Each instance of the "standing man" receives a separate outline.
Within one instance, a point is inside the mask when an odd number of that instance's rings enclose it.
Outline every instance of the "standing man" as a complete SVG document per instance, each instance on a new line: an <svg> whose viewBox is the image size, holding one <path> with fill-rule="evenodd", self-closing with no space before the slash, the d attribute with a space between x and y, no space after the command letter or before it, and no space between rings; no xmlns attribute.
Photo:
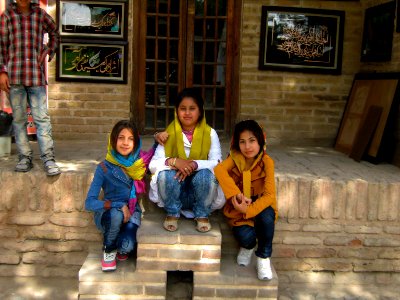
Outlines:
<svg viewBox="0 0 400 300"><path fill-rule="evenodd" d="M61 173L60 169L55 162L52 133L52 129L46 103L46 81L44 71L44 65L47 54L50 61L53 57L58 44L59 35L57 26L54 21L39 5L36 0L10 0L6 9L0 17L0 89L8 93L13 113L13 125L19 157L19 161L15 168L15 172L27 172L33 167L32 162L33 151L30 146L26 131L27 119L27 104L29 104L37 131L37 136L44 168L48 176L53 176ZM44 33L48 33L48 45L43 44Z"/></svg>

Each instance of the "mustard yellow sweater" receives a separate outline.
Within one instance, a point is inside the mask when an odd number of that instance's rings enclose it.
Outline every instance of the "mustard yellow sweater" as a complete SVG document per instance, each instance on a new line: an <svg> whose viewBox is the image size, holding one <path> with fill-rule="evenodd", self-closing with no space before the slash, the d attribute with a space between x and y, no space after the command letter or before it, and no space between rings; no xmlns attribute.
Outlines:
<svg viewBox="0 0 400 300"><path fill-rule="evenodd" d="M258 158L258 162L254 163L251 170L251 195L252 197L256 196L256 200L249 206L246 213L244 214L236 210L232 205L231 198L236 195L243 192L243 177L231 156L220 163L214 168L215 175L224 193L227 200L223 210L224 214L228 219L228 223L232 226L236 226L247 225L254 226L253 218L256 216L266 208L270 206L275 210L276 220L278 215L277 207L274 172L274 161L266 154L265 154Z"/></svg>

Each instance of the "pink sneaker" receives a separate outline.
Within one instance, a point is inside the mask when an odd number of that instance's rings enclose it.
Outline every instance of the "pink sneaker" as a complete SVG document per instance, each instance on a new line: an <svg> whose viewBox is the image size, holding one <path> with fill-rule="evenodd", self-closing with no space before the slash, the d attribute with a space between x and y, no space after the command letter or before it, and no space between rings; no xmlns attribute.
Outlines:
<svg viewBox="0 0 400 300"><path fill-rule="evenodd" d="M115 250L108 253L104 251L103 250L102 267L102 271L112 271L116 270L116 257L117 251Z"/></svg>
<svg viewBox="0 0 400 300"><path fill-rule="evenodd" d="M124 261L128 259L128 254L122 253L117 252L117 255L116 256L118 261Z"/></svg>

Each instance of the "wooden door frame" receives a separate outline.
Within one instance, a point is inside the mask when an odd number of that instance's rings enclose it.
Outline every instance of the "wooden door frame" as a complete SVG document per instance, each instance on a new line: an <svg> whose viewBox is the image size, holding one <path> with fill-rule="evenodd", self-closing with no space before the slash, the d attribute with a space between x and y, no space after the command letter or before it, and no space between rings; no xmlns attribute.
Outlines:
<svg viewBox="0 0 400 300"><path fill-rule="evenodd" d="M150 132L145 132L145 80L142 79L146 76L145 56L146 57L145 47L146 43L146 27L147 29L146 14L147 0L140 0L136 1L132 1L132 16L133 20L132 24L131 55L132 60L131 86L130 117L134 120L138 127L139 131L145 134ZM225 107L226 115L224 127L224 133L229 137L232 129L238 118L239 104L239 87L240 53L241 21L243 0L234 0L232 5L227 8L227 18L229 22L227 26L227 42L227 57L231 60L227 62L226 77L226 93L225 98L231 101L225 101ZM185 74L181 74L178 76L185 76ZM180 41L182 41L182 33Z"/></svg>
<svg viewBox="0 0 400 300"><path fill-rule="evenodd" d="M140 76L145 76L145 60L140 58L146 56L145 47L137 47L137 45L145 45L146 29L147 25L145 16L146 10L146 0L139 0L137 1L131 1L132 5L132 39L130 44L131 50L132 71L131 82L130 118L134 120L138 128L139 132L143 132L144 128L145 103L144 99L145 91L145 84L140 82ZM140 70L144 70L144 72Z"/></svg>

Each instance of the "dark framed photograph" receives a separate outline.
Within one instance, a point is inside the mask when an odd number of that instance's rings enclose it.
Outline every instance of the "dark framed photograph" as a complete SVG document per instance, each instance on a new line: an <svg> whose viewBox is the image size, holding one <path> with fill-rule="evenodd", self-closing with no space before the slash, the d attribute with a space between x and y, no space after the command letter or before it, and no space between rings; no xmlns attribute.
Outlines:
<svg viewBox="0 0 400 300"><path fill-rule="evenodd" d="M67 0L57 0L57 23L59 27L61 37L66 37L70 38L75 37L79 37L103 39L105 38L126 40L127 28L127 17L128 9L126 5L127 1L123 0L117 1L110 0L106 1L89 1Z"/></svg>
<svg viewBox="0 0 400 300"><path fill-rule="evenodd" d="M86 41L72 40L61 41L57 54L56 77L56 81L69 81L92 82L123 83L127 83L127 65L128 61L127 42L111 41L101 41L94 43L90 43Z"/></svg>
<svg viewBox="0 0 400 300"><path fill-rule="evenodd" d="M361 58L361 62L377 62L390 61L392 53L394 27L395 7L396 5L394 0L380 5L368 8L365 11Z"/></svg>
<svg viewBox="0 0 400 300"><path fill-rule="evenodd" d="M396 32L399 33L400 31L400 0L397 0L397 4L396 7L397 5L396 16Z"/></svg>
<svg viewBox="0 0 400 300"><path fill-rule="evenodd" d="M272 6L263 6L262 9L259 60L259 70L275 70L318 73L337 74L341 74L343 43L344 21L345 14L344 11L301 8Z"/></svg>

